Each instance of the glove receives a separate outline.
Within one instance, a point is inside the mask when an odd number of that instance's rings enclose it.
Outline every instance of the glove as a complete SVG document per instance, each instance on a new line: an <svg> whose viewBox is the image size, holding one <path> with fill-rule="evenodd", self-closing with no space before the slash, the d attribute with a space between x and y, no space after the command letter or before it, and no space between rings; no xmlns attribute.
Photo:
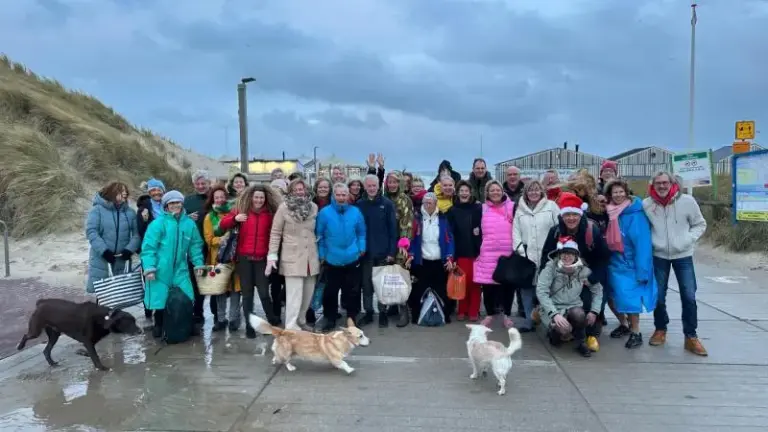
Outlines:
<svg viewBox="0 0 768 432"><path fill-rule="evenodd" d="M129 260L132 256L133 254L133 252L127 249L123 249L121 253L121 257L125 260Z"/></svg>
<svg viewBox="0 0 768 432"><path fill-rule="evenodd" d="M271 276L270 275L274 269L277 269L277 266L276 261L270 260L268 260L267 263L265 271L265 275L267 276Z"/></svg>
<svg viewBox="0 0 768 432"><path fill-rule="evenodd" d="M102 255L102 257L110 264L114 264L116 261L115 253L110 250L105 250Z"/></svg>

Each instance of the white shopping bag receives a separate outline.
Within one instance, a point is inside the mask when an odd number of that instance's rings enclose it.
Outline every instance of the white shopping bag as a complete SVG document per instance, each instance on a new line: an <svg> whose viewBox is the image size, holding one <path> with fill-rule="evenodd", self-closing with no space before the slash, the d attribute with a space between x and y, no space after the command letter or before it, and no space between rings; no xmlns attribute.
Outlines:
<svg viewBox="0 0 768 432"><path fill-rule="evenodd" d="M373 267L372 276L374 290L379 302L384 305L400 305L406 303L410 294L412 285L409 271L396 264L391 265Z"/></svg>

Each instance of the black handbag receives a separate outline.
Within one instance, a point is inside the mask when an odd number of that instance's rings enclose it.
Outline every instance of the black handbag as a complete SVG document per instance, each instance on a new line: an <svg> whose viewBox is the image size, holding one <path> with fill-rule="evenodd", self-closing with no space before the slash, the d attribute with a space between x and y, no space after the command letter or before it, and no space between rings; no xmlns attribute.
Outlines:
<svg viewBox="0 0 768 432"><path fill-rule="evenodd" d="M492 279L499 284L520 287L527 287L532 286L536 270L536 264L528 259L527 249L527 245L522 245L524 250L525 256L521 255L515 251L509 256L502 256L498 258L497 265L492 275Z"/></svg>
<svg viewBox="0 0 768 432"><path fill-rule="evenodd" d="M234 262L236 258L237 244L238 243L239 229L235 227L230 233L230 234L226 240L220 247L218 251L217 258L217 262L221 264L229 264Z"/></svg>

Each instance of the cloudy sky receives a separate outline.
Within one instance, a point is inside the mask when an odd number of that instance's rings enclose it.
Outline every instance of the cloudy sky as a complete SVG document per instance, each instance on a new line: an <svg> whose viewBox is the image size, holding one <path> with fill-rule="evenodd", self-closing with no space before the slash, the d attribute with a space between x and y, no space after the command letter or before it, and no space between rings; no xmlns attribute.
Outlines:
<svg viewBox="0 0 768 432"><path fill-rule="evenodd" d="M367 152L384 151L389 165L428 170L447 157L457 166L466 165L481 152L492 163L568 142L580 144L582 151L609 156L632 147L652 144L680 150L687 145L690 2L683 0L71 0L0 0L0 50L40 73L97 96L133 121L208 155L237 154L238 142L236 85L241 77L252 76L258 81L249 85L249 133L252 156L274 157L310 154L316 145L321 156L335 154L349 160L361 160ZM697 30L696 146L717 147L733 142L734 120L751 119L768 132L768 0L700 0Z"/></svg>

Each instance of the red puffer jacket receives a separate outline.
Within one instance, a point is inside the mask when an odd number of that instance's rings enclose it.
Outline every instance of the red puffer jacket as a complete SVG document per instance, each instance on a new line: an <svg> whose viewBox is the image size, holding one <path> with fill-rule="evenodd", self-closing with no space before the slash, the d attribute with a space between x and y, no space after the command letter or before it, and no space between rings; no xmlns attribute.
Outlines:
<svg viewBox="0 0 768 432"><path fill-rule="evenodd" d="M253 211L249 212L247 220L243 223L239 223L239 232L237 247L237 256L257 260L261 260L266 259L268 252L270 235L273 219L273 214L268 211L264 210L257 213ZM236 212L232 212L219 222L220 229L228 231L232 229L238 224L235 220Z"/></svg>

